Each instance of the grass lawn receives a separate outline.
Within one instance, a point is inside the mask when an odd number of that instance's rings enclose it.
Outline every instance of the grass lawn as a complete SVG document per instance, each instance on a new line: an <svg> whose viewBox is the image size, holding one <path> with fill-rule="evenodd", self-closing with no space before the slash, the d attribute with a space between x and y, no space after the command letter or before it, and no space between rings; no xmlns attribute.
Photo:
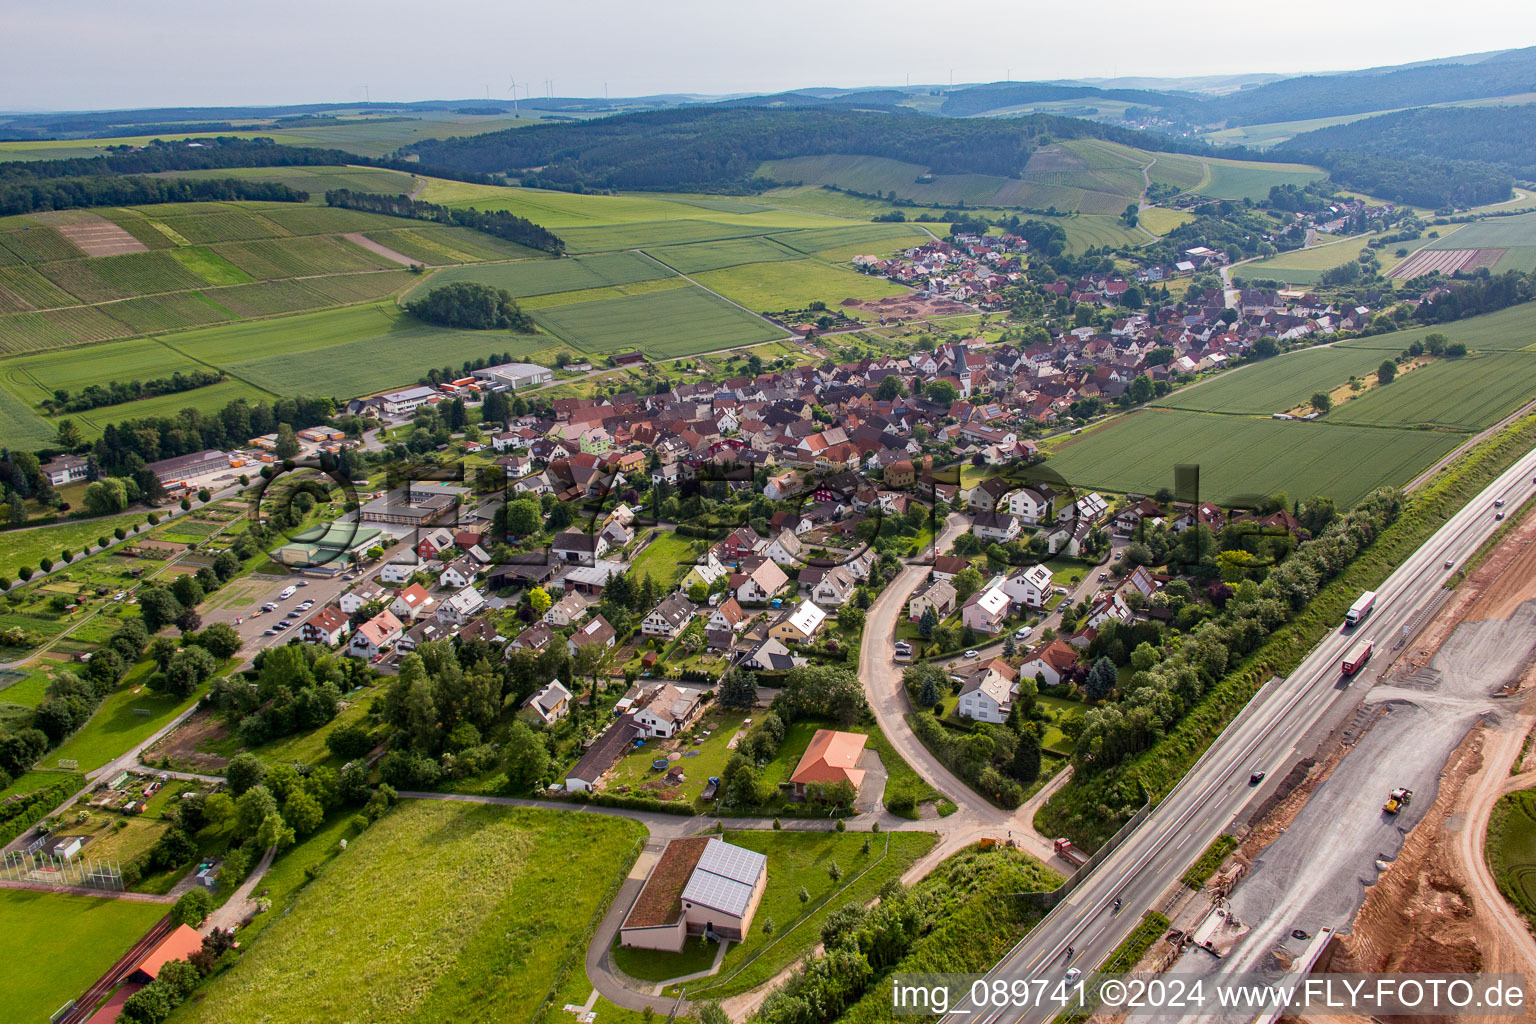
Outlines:
<svg viewBox="0 0 1536 1024"><path fill-rule="evenodd" d="M708 941L702 936L689 937L682 951L675 952L619 946L616 939L613 949L613 960L620 970L634 979L643 981L660 982L708 969L717 955L718 943Z"/></svg>
<svg viewBox="0 0 1536 1024"><path fill-rule="evenodd" d="M10 967L0 965L0 990L6 994L6 1018L15 1021L44 1021L68 1001L79 996L168 910L159 904L6 889L0 891L0 913L13 949L26 954L5 958Z"/></svg>
<svg viewBox="0 0 1536 1024"><path fill-rule="evenodd" d="M186 708L196 703L206 688L183 700L173 695L153 693L142 683L149 673L141 670L130 674L128 682L105 699L90 720L63 744L47 755L49 759L76 759L81 771L91 771L111 761L151 735Z"/></svg>
<svg viewBox="0 0 1536 1024"><path fill-rule="evenodd" d="M657 528L654 539L630 563L630 577L638 582L649 573L664 592L671 590L694 563L695 557L694 544L692 540L678 536L670 530Z"/></svg>
<svg viewBox="0 0 1536 1024"><path fill-rule="evenodd" d="M299 762L313 767L328 766L340 770L340 761L333 763L333 756L324 742L326 737L337 728L365 720L374 691L366 690L360 694L330 722L316 729L283 737L250 749L252 753L268 764ZM234 735L218 739L206 740L197 747L201 751L229 759L244 749ZM197 771L208 771L206 767Z"/></svg>
<svg viewBox="0 0 1536 1024"><path fill-rule="evenodd" d="M719 776L731 753L726 747L747 716L745 712L724 710L714 707L705 716L698 729L690 732L700 737L705 728L711 733L697 746L688 738L675 745L686 756L678 762L684 769L686 780L682 785L680 799L692 801L699 798L710 776ZM644 746L635 748L618 762L604 791L615 792L620 785L632 792L651 796L650 790L641 790L642 783L662 778L664 774L652 768L652 761L666 756L666 747L674 745L668 741L647 741Z"/></svg>
<svg viewBox="0 0 1536 1024"><path fill-rule="evenodd" d="M1081 718L1085 709L1081 703L1063 698L1042 695L1037 697L1037 702L1045 712L1049 722L1043 723L1042 746L1046 750L1064 755L1070 755L1072 744L1060 727L1061 723L1070 718Z"/></svg>
<svg viewBox="0 0 1536 1024"><path fill-rule="evenodd" d="M937 836L926 832L870 833L751 831L727 834L726 841L767 855L768 884L748 938L728 951L718 976L688 984L690 998L719 998L747 990L772 977L816 945L822 922L831 912L850 902L867 903L888 879L896 878L933 846ZM829 870L834 861L841 870L841 879L834 881ZM762 926L771 919L776 926L772 935L765 935ZM860 852L866 838L872 843L869 854ZM803 904L798 896L803 886L810 898Z"/></svg>
<svg viewBox="0 0 1536 1024"><path fill-rule="evenodd" d="M115 860L125 863L151 848L169 828L163 821L144 818L132 818L97 810L85 824L76 824L72 821L59 829L59 835L76 835L92 837L82 848L82 855L88 858L105 861ZM120 829L114 826L121 821L124 827Z"/></svg>
<svg viewBox="0 0 1536 1024"><path fill-rule="evenodd" d="M515 1008L529 1016L563 983L567 969L579 973L589 931L637 853L644 831L638 824L616 817L426 801L407 801L331 860L298 899L274 900L274 916L237 965L205 986L203 1000L184 1009L183 1021L260 1020L270 1014L272 992L283 992L283 1020L297 1024L345 1019L436 1021L480 1020L489 1006ZM280 893L310 861L290 851L274 887Z"/></svg>

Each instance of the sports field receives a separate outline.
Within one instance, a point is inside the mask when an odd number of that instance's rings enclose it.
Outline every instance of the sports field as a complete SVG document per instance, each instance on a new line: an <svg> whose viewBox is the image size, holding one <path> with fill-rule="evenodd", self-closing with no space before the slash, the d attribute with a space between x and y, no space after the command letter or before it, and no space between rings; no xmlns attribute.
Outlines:
<svg viewBox="0 0 1536 1024"><path fill-rule="evenodd" d="M1052 452L1048 466L1077 488L1149 493L1174 485L1174 466L1199 464L1201 497L1233 504L1282 491L1294 498L1325 494L1343 504L1353 503L1377 486L1405 483L1434 460L1465 440L1465 436L1448 432L1376 429L1367 427L1164 410L1151 410L1131 415L1063 443Z"/></svg>
<svg viewBox="0 0 1536 1024"><path fill-rule="evenodd" d="M21 955L6 957L0 967L0 991L5 992L5 1019L20 1022L46 1021L68 1001L78 997L166 913L167 907L161 904L6 889L0 891L0 918L5 921L8 940Z"/></svg>
<svg viewBox="0 0 1536 1024"><path fill-rule="evenodd" d="M562 341L592 354L604 354L638 348L654 358L667 358L763 342L784 336L784 332L698 287L690 286L680 289L534 309L532 315L541 328Z"/></svg>
<svg viewBox="0 0 1536 1024"><path fill-rule="evenodd" d="M632 861L646 832L640 825L614 816L410 800L351 842L293 902L291 912L269 924L232 969L213 978L180 1013L190 1022L254 1021L271 1017L273 992L282 992L282 1020L290 1024L343 1020L414 1021L419 1024L486 1019L489 1006L526 1016L543 1002L568 966L580 972L588 930Z"/></svg>

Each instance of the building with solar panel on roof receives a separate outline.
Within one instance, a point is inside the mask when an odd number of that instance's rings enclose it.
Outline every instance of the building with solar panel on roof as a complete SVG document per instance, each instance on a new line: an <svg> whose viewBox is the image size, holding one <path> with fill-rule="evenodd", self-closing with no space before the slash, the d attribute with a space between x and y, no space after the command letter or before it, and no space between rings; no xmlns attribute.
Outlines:
<svg viewBox="0 0 1536 1024"><path fill-rule="evenodd" d="M744 940L767 884L766 856L712 837L692 837L673 840L658 859L619 931L622 945L678 952L691 934L738 942Z"/></svg>

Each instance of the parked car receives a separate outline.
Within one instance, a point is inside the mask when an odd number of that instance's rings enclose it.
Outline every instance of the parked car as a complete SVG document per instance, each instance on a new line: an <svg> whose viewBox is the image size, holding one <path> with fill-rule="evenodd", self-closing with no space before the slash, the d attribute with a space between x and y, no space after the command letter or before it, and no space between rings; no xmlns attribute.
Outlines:
<svg viewBox="0 0 1536 1024"><path fill-rule="evenodd" d="M296 582L296 586L301 587L306 587L310 584L305 580L300 580Z"/></svg>
<svg viewBox="0 0 1536 1024"><path fill-rule="evenodd" d="M1013 636L1015 640L1022 640L1027 638L1032 632L1032 627L1026 625L1016 630Z"/></svg>
<svg viewBox="0 0 1536 1024"><path fill-rule="evenodd" d="M971 650L967 650L964 655L966 659L975 659L979 658L979 652L973 649Z"/></svg>
<svg viewBox="0 0 1536 1024"><path fill-rule="evenodd" d="M278 634L278 629L274 628L269 628L264 631L264 635L271 636Z"/></svg>

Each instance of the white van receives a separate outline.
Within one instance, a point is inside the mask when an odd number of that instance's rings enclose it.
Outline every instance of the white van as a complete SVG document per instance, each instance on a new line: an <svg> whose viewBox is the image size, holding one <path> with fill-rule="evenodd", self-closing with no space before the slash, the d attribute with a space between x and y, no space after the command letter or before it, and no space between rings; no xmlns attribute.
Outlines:
<svg viewBox="0 0 1536 1024"><path fill-rule="evenodd" d="M282 591L279 596L279 600L285 600L293 596L296 592L296 587L292 586L289 586Z"/></svg>

